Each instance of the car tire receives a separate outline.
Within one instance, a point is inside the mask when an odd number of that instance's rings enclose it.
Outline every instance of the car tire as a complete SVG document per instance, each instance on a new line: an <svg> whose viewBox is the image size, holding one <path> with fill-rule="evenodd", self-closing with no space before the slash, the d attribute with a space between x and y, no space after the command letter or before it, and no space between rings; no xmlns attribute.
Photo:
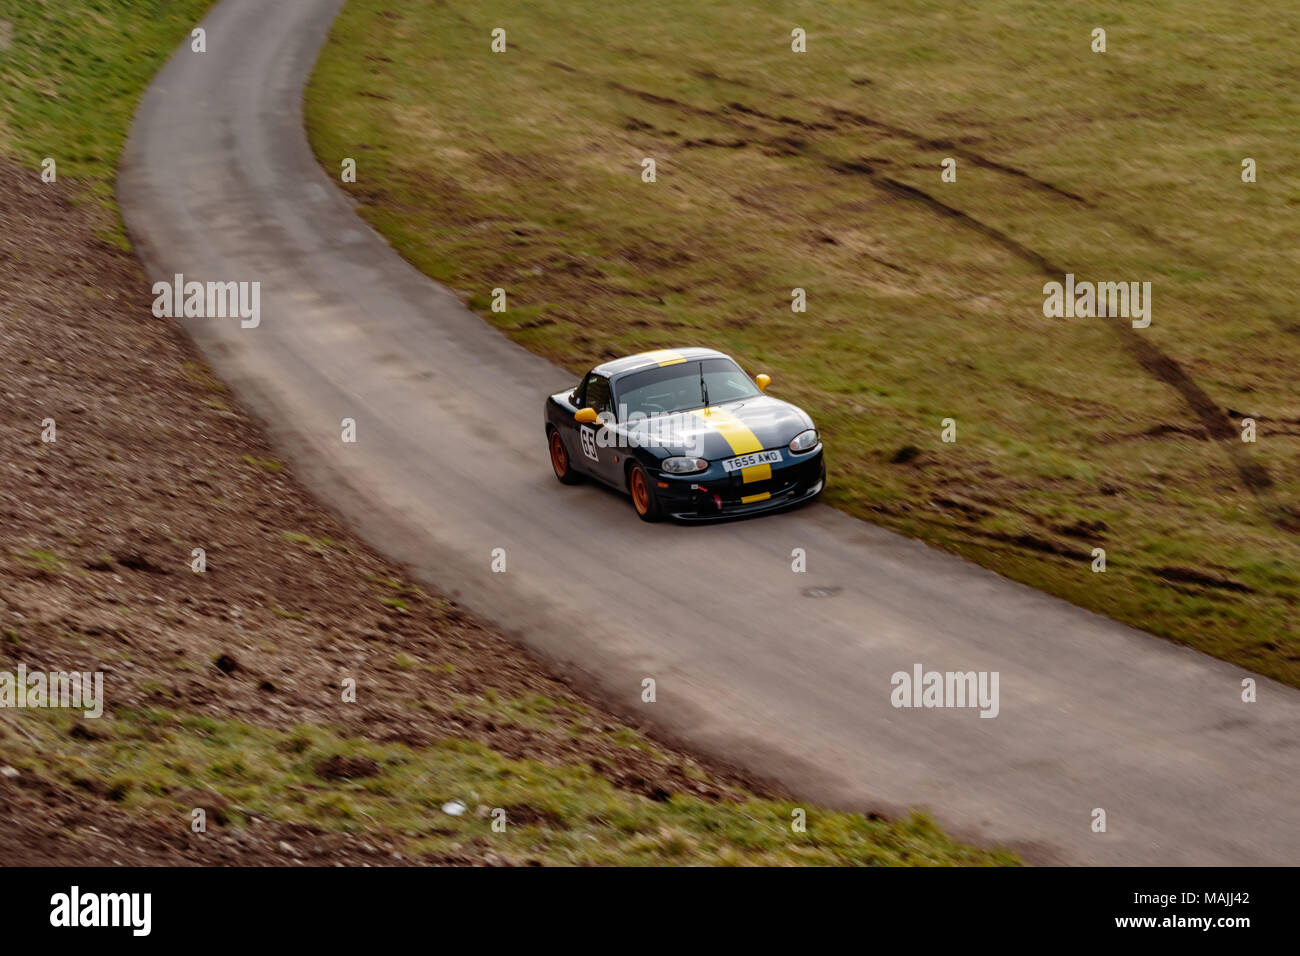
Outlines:
<svg viewBox="0 0 1300 956"><path fill-rule="evenodd" d="M657 497L653 483L641 464L634 461L630 466L628 472L628 485L633 501L634 508L641 520L648 522L657 522L663 518L662 506Z"/></svg>
<svg viewBox="0 0 1300 956"><path fill-rule="evenodd" d="M558 429L551 427L548 431L548 445L552 466L558 480L567 486L582 483L582 476L573 469L568 453Z"/></svg>

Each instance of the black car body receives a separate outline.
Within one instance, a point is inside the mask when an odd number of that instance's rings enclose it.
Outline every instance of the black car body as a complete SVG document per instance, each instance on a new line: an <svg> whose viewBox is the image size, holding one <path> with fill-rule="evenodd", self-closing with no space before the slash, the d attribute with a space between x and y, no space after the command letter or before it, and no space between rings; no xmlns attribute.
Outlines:
<svg viewBox="0 0 1300 956"><path fill-rule="evenodd" d="M726 354L702 347L642 353L596 366L572 390L551 395L546 401L545 426L553 467L561 481L571 484L588 476L631 495L638 514L647 521L667 515L688 522L777 510L818 496L826 481L823 449L811 418L799 407L764 394L768 376L751 379Z"/></svg>

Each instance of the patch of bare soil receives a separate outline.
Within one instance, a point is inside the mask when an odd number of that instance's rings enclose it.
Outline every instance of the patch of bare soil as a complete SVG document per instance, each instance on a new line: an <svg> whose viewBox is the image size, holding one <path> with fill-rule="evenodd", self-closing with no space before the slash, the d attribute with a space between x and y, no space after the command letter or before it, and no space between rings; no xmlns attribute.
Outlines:
<svg viewBox="0 0 1300 956"><path fill-rule="evenodd" d="M133 257L98 238L107 215L65 184L42 184L31 170L0 163L0 400L0 669L103 671L109 707L160 708L276 726L321 722L373 740L421 744L448 737L477 741L507 756L586 765L622 788L653 797L685 792L720 801L765 788L665 745L654 755L604 739L624 724L548 673L546 665L452 604L418 590L401 571L367 548L300 488L255 426L169 320L152 317L150 289ZM381 838L363 840L266 821L197 850L186 837L98 796L22 776L0 779L0 857L10 862L249 863L393 861ZM554 730L522 725L480 706L492 690L500 701L539 695L559 704ZM357 679L358 703L340 704L342 681ZM3 759L14 724L0 720L0 765ZM195 547L206 551L206 572L190 570ZM323 767L326 782L358 768ZM592 733L566 733L576 723Z"/></svg>

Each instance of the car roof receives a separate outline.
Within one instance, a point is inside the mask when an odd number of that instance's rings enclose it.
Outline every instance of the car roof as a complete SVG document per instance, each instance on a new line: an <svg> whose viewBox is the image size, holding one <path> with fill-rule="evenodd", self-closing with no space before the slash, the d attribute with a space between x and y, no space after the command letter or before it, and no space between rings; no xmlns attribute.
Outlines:
<svg viewBox="0 0 1300 956"><path fill-rule="evenodd" d="M724 353L713 349L696 347L673 349L663 349L645 352L603 363L594 368L592 372L612 377L653 367L671 365L704 358L730 358Z"/></svg>

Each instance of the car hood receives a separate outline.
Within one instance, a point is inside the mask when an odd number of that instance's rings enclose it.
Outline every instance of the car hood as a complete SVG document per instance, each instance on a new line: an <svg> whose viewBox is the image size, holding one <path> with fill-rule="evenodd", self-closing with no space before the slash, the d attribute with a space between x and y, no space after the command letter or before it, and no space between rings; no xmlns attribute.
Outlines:
<svg viewBox="0 0 1300 956"><path fill-rule="evenodd" d="M764 395L703 409L660 416L626 424L621 428L642 447L659 450L666 455L686 455L716 460L760 450L785 447L799 433L814 426L810 417L795 405Z"/></svg>

